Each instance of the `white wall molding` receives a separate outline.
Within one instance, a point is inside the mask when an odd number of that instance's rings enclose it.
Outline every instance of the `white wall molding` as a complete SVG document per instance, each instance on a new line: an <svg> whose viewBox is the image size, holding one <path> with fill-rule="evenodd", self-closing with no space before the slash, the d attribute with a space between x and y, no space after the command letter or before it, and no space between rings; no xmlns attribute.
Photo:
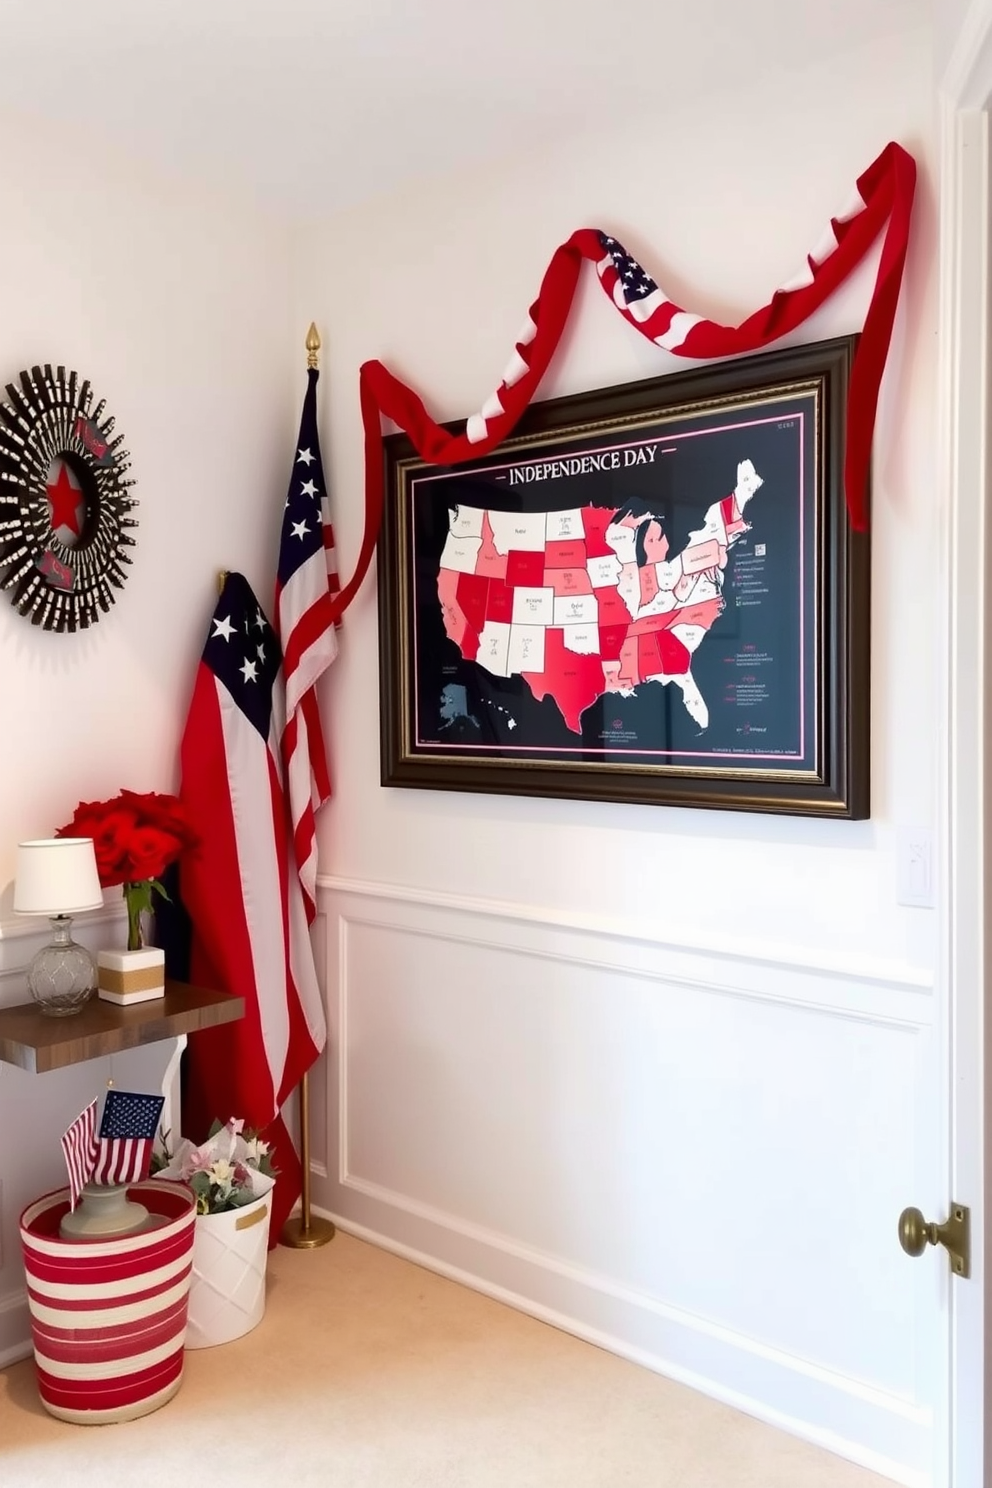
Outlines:
<svg viewBox="0 0 992 1488"><path fill-rule="evenodd" d="M721 954L716 960L704 945L689 953L683 946L673 956L670 944L654 942L655 956L645 956L646 941L628 943L628 956L620 937L602 937L598 931L564 930L554 922L546 922L548 930L557 930L563 943L554 948L533 943L533 935L514 933L512 917L499 916L505 933L477 934L470 930L401 923L397 916L363 913L341 915L342 1017L348 1017L347 934L353 927L402 928L410 936L501 953L525 953L529 958L569 966L588 966L661 985L671 990L685 989L744 1000L767 1002L911 1031L931 1024L929 1003L917 995L921 989L916 983L877 982L870 977L829 983L820 968L766 957L734 962ZM477 916L478 910L437 906L446 915ZM537 917L528 921L528 928L541 926ZM823 995L833 989L833 998Z"/></svg>
<svg viewBox="0 0 992 1488"><path fill-rule="evenodd" d="M29 964L31 958L50 936L49 923L47 917L34 915L12 915L8 917L0 917L0 959L4 964L0 966L0 977L20 968L9 965L11 957L17 957L21 966ZM105 937L110 927L115 929L126 921L126 910L106 904L102 909L73 917L73 933L75 938L88 942L92 939Z"/></svg>
<svg viewBox="0 0 992 1488"><path fill-rule="evenodd" d="M696 1331L782 1368L798 1371L821 1384L891 1412L913 1426L930 1426L932 1413L904 1397L826 1368L813 1360L770 1346L697 1314L616 1282L613 1278L586 1269L514 1240L511 1236L474 1225L378 1185L347 1176L343 1185L385 1206L402 1211L471 1242L545 1271L576 1287L595 1291L628 1307L652 1313L657 1319Z"/></svg>
<svg viewBox="0 0 992 1488"><path fill-rule="evenodd" d="M26 1290L21 1288L4 1297L0 1297L0 1369L31 1356L30 1320Z"/></svg>
<svg viewBox="0 0 992 1488"><path fill-rule="evenodd" d="M0 919L0 1004L27 1000L25 975L33 957L50 939L49 921L43 916L12 916ZM93 951L120 940L121 927L126 923L126 913L115 904L73 919L72 937Z"/></svg>
<svg viewBox="0 0 992 1488"><path fill-rule="evenodd" d="M629 946L642 945L690 958L696 965L703 958L806 973L813 977L844 977L898 992L929 993L933 991L933 973L929 968L882 957L821 952L778 938L741 939L710 932L687 938L658 933L657 927L640 922L625 922L616 917L580 915L554 907L495 900L380 882L374 883L321 874L317 879L319 892L477 916L485 920L564 931Z"/></svg>
<svg viewBox="0 0 992 1488"><path fill-rule="evenodd" d="M723 940L689 947L642 926L630 937L614 922L586 924L554 910L326 877L318 888L327 941L326 981L331 1032L326 1137L328 1172L313 1171L315 1200L347 1228L546 1320L905 1483L923 1485L934 1425L932 1410L911 1392L834 1367L833 1363L759 1335L686 1301L667 1271L646 1288L620 1269L615 1274L575 1257L566 1226L590 1231L588 1184L575 1188L575 1128L588 1104L575 1073L589 1068L588 1024L572 1064L570 1018L646 1017L643 1036L658 1040L658 1051L681 1039L690 1060L699 1028L712 1026L714 997L736 1003L735 1026L747 1031L780 1017L777 1056L824 1063L816 1078L828 1100L848 1068L841 1049L867 1039L876 1084L915 1120L909 1092L932 1054L934 1005L928 975L915 967L847 956L843 975L768 939L734 957ZM556 1103L534 1102L533 1075L519 1077L526 1115L494 1116L493 1089L475 1090L475 1074L489 1062L494 1007L528 1066L528 1045L556 1050ZM552 1169L524 1154L528 1143L558 1145L567 1178L561 1199L533 1205L534 1185L553 1184ZM491 1142L493 1121L506 1121L525 1173L512 1161L497 1174ZM628 1104L614 1059L598 1075L610 1092L595 1108L608 1124L610 1110ZM495 1225L478 1217L486 1205L469 1175L474 1167L499 1189L501 1206ZM913 1135L904 1125L899 1152L881 1135L903 1184L911 1182ZM647 1187L641 1204L628 1178L619 1184L634 1206L624 1220L644 1231L652 1211ZM719 1227L720 1200L711 1193L692 1223ZM409 1142L403 1128L421 1121L419 1091L434 1114ZM605 1195L616 1179L592 1160L591 1177ZM560 1236L563 1245L534 1243L527 1224ZM609 1160L619 1174L624 1167L623 1137L617 1132ZM880 1234L895 1199L887 1198L871 1243L885 1250ZM642 1111L647 1136L660 1115L651 1101ZM549 1015L542 992L555 986L559 1000ZM696 1132L702 1158L716 1132ZM507 994L522 978L528 989L522 1002ZM473 1036L476 1007L485 1026ZM844 1203L860 1190L852 1179ZM457 1108L457 1132L447 1126Z"/></svg>

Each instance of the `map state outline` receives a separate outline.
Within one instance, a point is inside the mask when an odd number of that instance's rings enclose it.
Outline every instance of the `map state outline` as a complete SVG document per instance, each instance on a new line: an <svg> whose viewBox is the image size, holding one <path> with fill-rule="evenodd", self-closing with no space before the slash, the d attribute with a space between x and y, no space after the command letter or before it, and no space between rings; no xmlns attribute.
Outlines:
<svg viewBox="0 0 992 1488"><path fill-rule="evenodd" d="M749 457L738 462L735 490L711 504L678 553L671 554L662 519L650 511L591 506L558 511L509 512L459 503L449 511L448 531L438 563L437 590L445 632L463 657L499 679L519 675L537 701L550 696L571 733L581 734L581 713L608 693L636 697L638 688L651 683L674 684L690 718L703 732L709 725L709 706L692 673L692 658L725 607L723 588L730 550L750 526L743 513L764 482ZM572 572L577 592L559 592L561 570ZM556 563L564 548L568 564ZM559 577L546 583L550 569Z"/></svg>

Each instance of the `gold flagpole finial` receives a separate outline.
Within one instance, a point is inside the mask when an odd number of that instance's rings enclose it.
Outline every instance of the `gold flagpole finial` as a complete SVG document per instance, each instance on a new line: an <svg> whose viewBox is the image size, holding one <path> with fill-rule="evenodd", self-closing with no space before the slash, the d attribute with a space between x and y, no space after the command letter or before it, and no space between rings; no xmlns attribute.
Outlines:
<svg viewBox="0 0 992 1488"><path fill-rule="evenodd" d="M217 577L218 596L222 593L227 579L229 570L219 570Z"/></svg>
<svg viewBox="0 0 992 1488"><path fill-rule="evenodd" d="M318 365L318 355L321 345L321 339L316 327L315 323L311 322L306 338L307 364L308 369L316 369Z"/></svg>

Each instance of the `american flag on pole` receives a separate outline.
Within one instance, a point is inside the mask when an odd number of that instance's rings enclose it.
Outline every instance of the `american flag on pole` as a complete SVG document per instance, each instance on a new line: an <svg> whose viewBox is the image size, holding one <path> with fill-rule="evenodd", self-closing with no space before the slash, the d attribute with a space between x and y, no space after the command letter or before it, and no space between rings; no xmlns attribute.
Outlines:
<svg viewBox="0 0 992 1488"><path fill-rule="evenodd" d="M96 1131L97 1121L97 1102L95 1098L72 1123L60 1139L68 1173L70 1189L70 1207L74 1211L83 1187L89 1180L96 1162L98 1147Z"/></svg>
<svg viewBox="0 0 992 1488"><path fill-rule="evenodd" d="M70 1183L70 1207L74 1210L84 1184L93 1183L107 1186L140 1182L148 1176L154 1140L164 1103L164 1096L110 1090L106 1096L102 1121L97 1135L97 1100L93 1101L70 1126L61 1139Z"/></svg>
<svg viewBox="0 0 992 1488"><path fill-rule="evenodd" d="M198 670L181 747L181 794L201 841L182 861L181 892L192 925L191 974L193 981L245 997L244 1019L191 1035L188 1049L189 1077L184 1103L186 1131L205 1136L213 1120L237 1116L272 1141L281 1178L276 1186L272 1231L279 1234L278 1208L287 1216L299 1192L299 1162L277 1113L324 1046L326 1029L300 881L293 864L280 750L285 708L279 642L244 576L230 572L217 604Z"/></svg>
<svg viewBox="0 0 992 1488"><path fill-rule="evenodd" d="M312 921L315 911L317 857L315 813L332 794L325 745L318 707L315 683L336 658L338 647L331 596L339 589L334 542L321 457L316 410L317 369L311 366L283 518L275 596L275 626L284 654L286 718L281 744L288 803L293 830L294 850L308 921Z"/></svg>

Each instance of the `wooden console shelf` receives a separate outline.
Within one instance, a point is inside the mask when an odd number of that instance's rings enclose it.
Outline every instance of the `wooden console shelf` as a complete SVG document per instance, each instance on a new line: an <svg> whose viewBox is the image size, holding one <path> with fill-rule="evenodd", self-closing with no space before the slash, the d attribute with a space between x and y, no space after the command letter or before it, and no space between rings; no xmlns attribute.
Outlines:
<svg viewBox="0 0 992 1488"><path fill-rule="evenodd" d="M79 1013L64 1017L50 1017L39 1012L34 1002L0 1009L0 1061L14 1064L30 1072L41 1073L243 1018L245 1009L244 998L168 980L164 998L124 1008L94 996Z"/></svg>

